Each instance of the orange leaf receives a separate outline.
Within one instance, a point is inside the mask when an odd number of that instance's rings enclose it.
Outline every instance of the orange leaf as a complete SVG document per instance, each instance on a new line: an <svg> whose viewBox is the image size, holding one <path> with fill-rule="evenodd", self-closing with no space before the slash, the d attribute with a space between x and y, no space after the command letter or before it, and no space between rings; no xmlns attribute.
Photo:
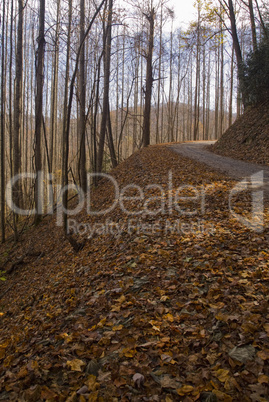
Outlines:
<svg viewBox="0 0 269 402"><path fill-rule="evenodd" d="M259 357L263 360L269 360L269 350L267 349L263 350L262 350L257 353L258 357Z"/></svg>

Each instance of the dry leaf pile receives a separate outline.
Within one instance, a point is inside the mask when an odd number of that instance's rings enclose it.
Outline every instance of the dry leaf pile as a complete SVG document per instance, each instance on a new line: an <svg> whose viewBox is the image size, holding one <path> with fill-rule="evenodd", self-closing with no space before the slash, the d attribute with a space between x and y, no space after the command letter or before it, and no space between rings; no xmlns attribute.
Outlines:
<svg viewBox="0 0 269 402"><path fill-rule="evenodd" d="M30 244L39 257L26 259L0 286L0 400L31 401L232 401L267 401L269 397L269 332L268 209L265 210L265 231L259 234L245 228L231 216L228 207L229 190L234 186L233 182L198 163L180 157L164 147L153 146L136 153L112 172L120 187L134 183L144 188L148 195L159 197L161 191L156 187L146 188L150 184L157 184L163 187L166 208L169 201L169 195L175 197L178 186L191 185L200 190L207 185L205 205L181 199L181 214L175 209L154 215L128 216L118 207L105 216L89 217L85 211L75 218L96 230L80 235L86 242L82 251L75 253L52 218L45 218L40 226L29 230L16 248L9 251L11 259L18 258ZM93 208L97 210L110 205L113 198L113 185L104 179L92 195ZM249 208L249 194L241 194L235 201L236 211L247 215ZM130 211L140 211L142 200L130 200L125 203ZM102 222L110 225L114 230L99 234ZM156 210L161 201L157 197L147 207ZM167 186L169 169L173 172L173 188ZM193 190L186 186L184 196L193 195ZM183 212L196 210L197 213L190 217ZM2 253L7 252L7 245L2 247ZM122 231L116 233L117 224Z"/></svg>

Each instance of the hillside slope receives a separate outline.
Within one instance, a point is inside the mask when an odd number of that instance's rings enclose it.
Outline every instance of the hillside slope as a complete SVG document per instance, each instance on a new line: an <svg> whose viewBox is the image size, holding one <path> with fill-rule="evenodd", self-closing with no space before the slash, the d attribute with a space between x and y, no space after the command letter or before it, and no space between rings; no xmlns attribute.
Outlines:
<svg viewBox="0 0 269 402"><path fill-rule="evenodd" d="M214 152L218 154L256 163L269 165L269 101L257 106L249 109L241 116L233 124L211 148Z"/></svg>
<svg viewBox="0 0 269 402"><path fill-rule="evenodd" d="M15 249L9 244L1 246L1 263L10 255L6 270L30 248L31 252L0 285L0 400L27 401L196 401L269 400L269 358L269 266L268 229L259 234L245 228L229 213L229 192L235 183L201 164L184 158L161 146L152 146L135 154L110 173L121 187L134 184L142 188L147 199L125 200L124 207L134 214L129 215L118 206L103 216L88 216L85 210L73 218L85 226L79 238L86 241L84 248L76 254L55 223L55 217L44 219L40 226L29 230ZM114 189L110 182L102 180L92 196L94 211L109 207L113 201ZM233 202L237 213L247 213L249 197L246 193ZM268 210L264 221L268 228ZM193 197L179 199L179 195ZM146 213L146 208L155 213Z"/></svg>

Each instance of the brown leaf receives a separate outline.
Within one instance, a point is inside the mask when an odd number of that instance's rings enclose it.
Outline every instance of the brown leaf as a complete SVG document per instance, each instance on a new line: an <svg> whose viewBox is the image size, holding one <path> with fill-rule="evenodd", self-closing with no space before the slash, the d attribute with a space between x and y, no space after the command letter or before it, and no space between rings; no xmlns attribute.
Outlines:
<svg viewBox="0 0 269 402"><path fill-rule="evenodd" d="M66 366L67 364L67 367L71 369L73 371L75 371L82 372L82 368L86 365L84 361L78 359L74 359L70 361L67 361Z"/></svg>

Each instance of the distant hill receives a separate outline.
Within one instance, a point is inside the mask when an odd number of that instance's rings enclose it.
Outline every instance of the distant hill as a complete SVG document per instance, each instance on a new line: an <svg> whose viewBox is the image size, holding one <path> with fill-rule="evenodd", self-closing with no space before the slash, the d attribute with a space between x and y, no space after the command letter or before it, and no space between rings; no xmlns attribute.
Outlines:
<svg viewBox="0 0 269 402"><path fill-rule="evenodd" d="M247 161L259 164L264 164L269 165L269 100L259 105L248 109L247 109L244 114L237 119L233 124L212 147L212 150L219 155L228 156Z"/></svg>

